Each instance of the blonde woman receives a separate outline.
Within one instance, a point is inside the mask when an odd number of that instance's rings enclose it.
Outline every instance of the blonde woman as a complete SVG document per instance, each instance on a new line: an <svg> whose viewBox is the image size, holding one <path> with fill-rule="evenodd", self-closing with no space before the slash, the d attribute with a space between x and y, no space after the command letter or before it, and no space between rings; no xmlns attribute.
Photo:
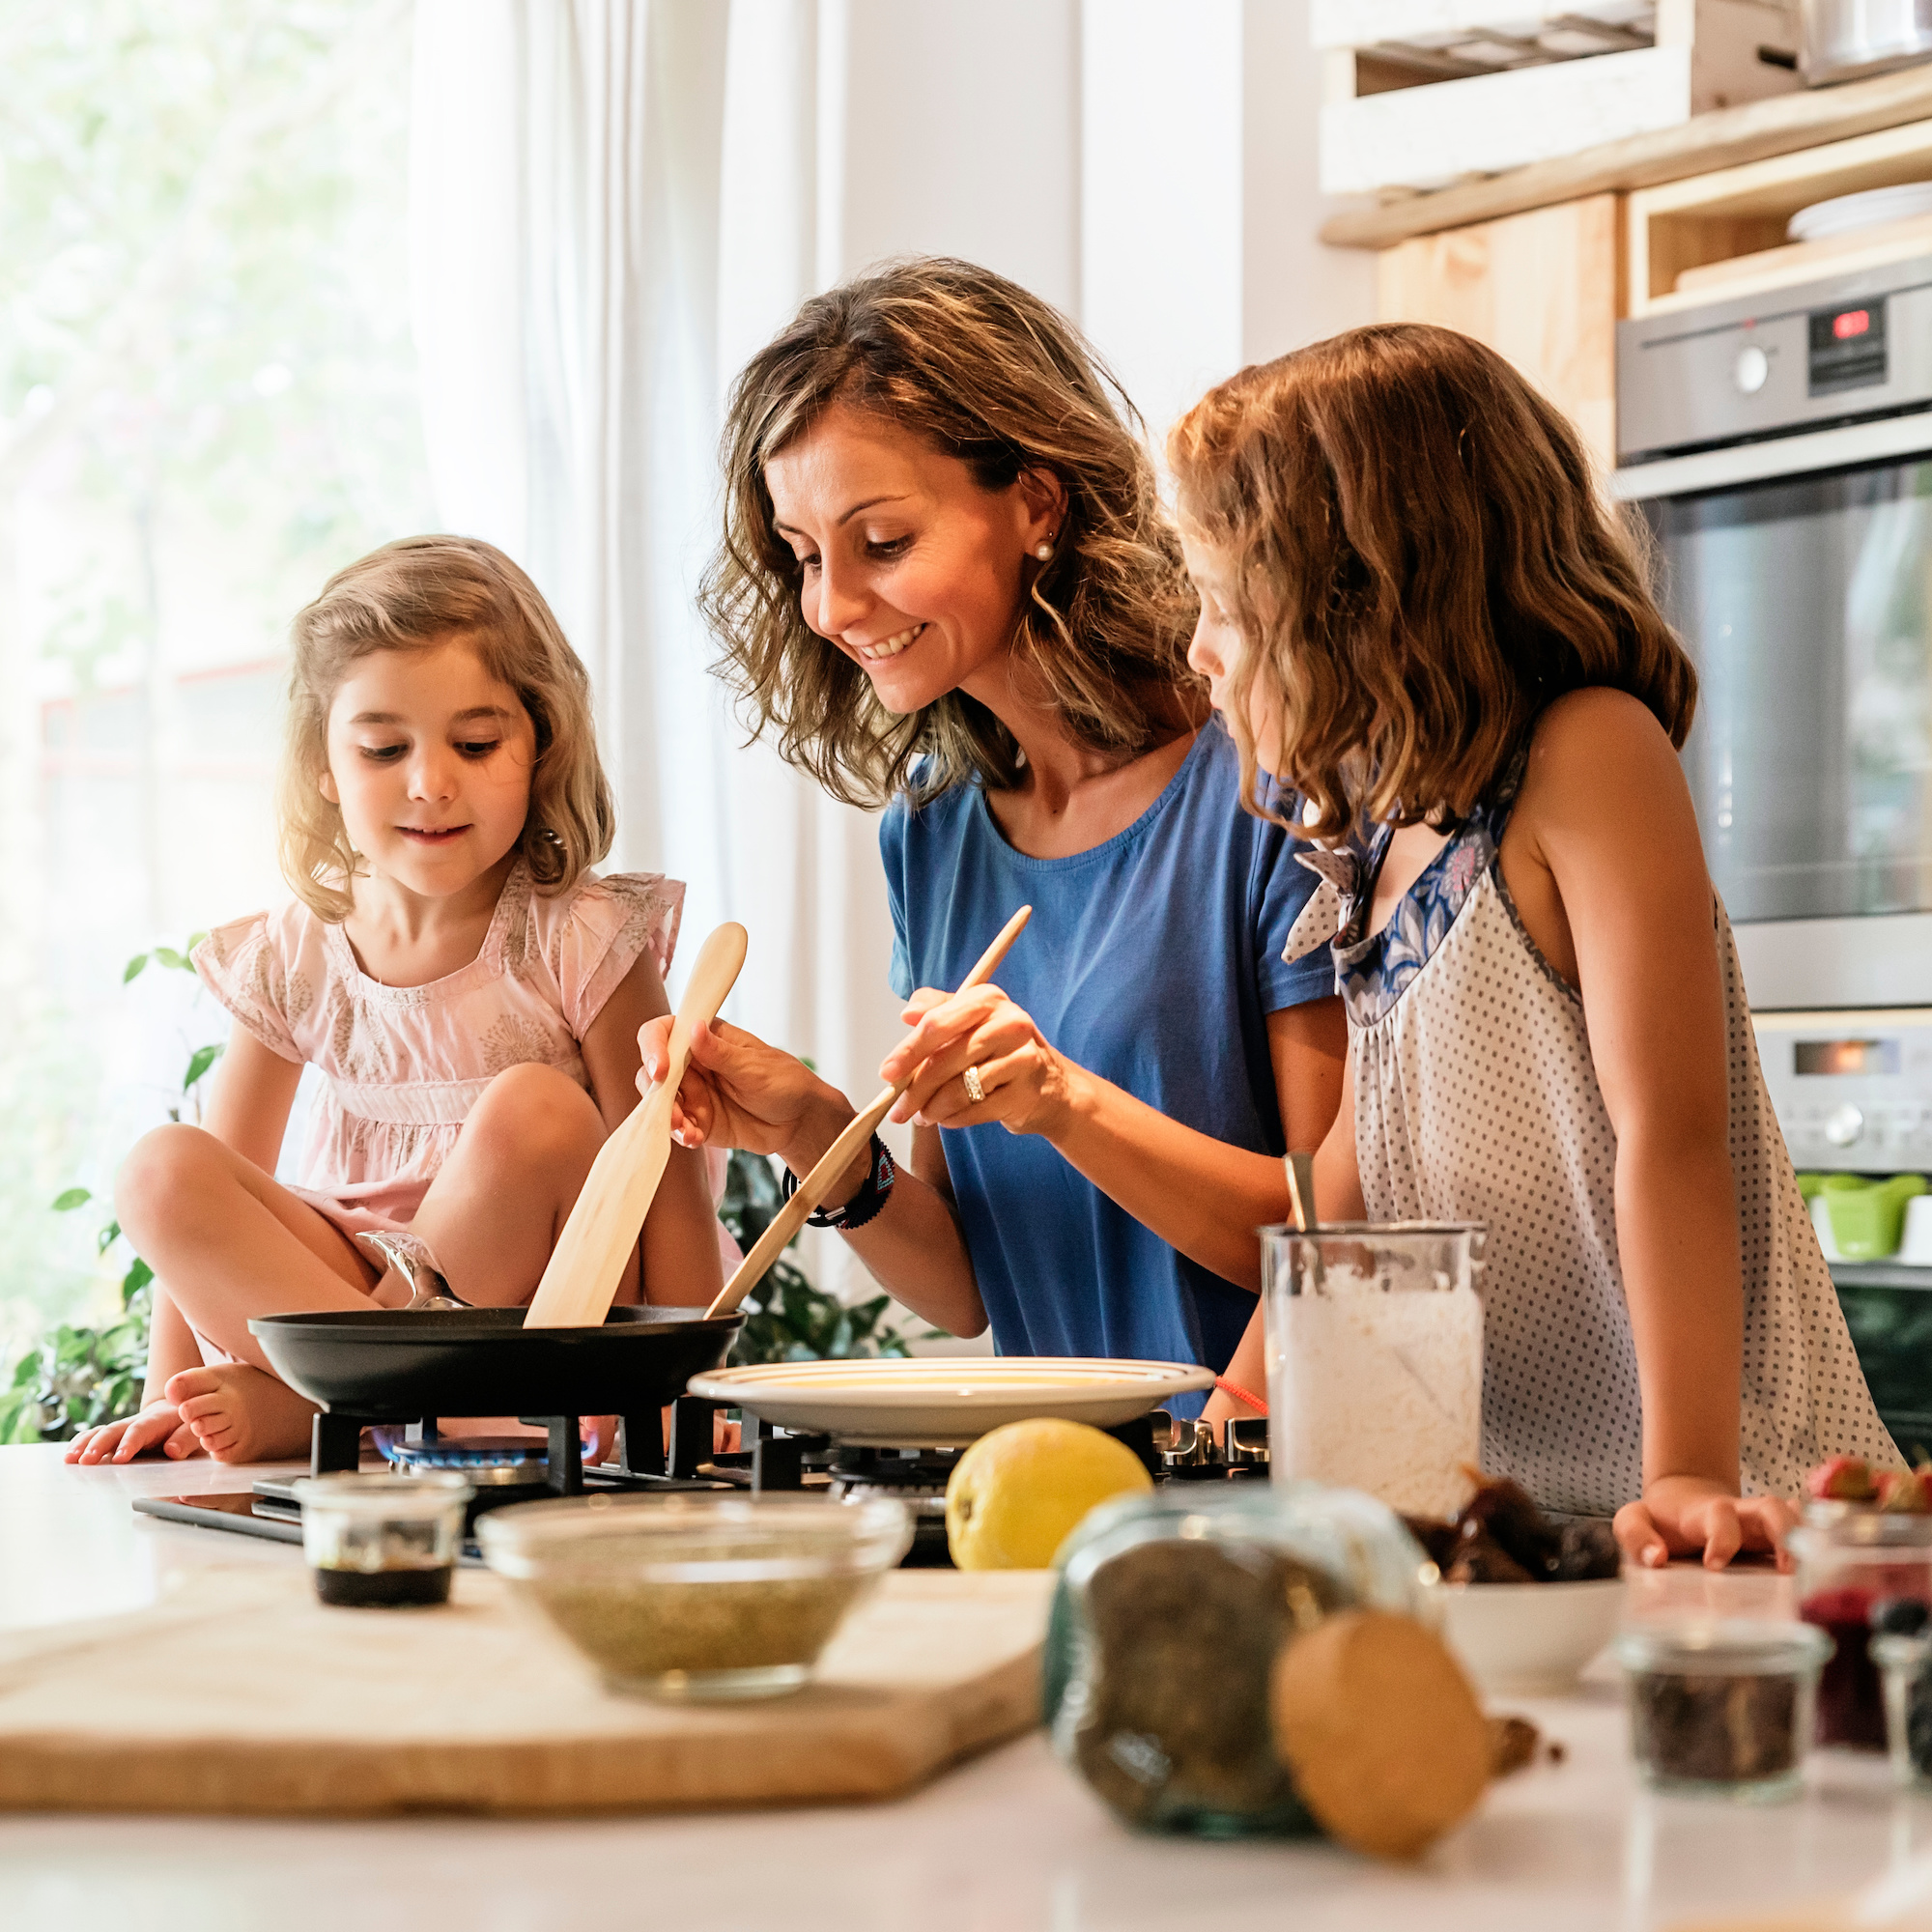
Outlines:
<svg viewBox="0 0 1932 1932"><path fill-rule="evenodd" d="M838 799L886 810L880 837L896 933L890 977L913 1028L881 1075L920 1068L897 1117L915 1121L912 1173L898 1176L876 1143L831 1194L829 1215L880 1282L923 1316L961 1336L991 1327L1005 1352L1181 1358L1222 1369L1256 1304L1258 1225L1284 1213L1283 1147L1319 1145L1339 1101L1345 1029L1325 957L1282 964L1283 941L1314 884L1286 831L1238 810L1238 758L1184 662L1196 607L1132 412L1066 319L1007 280L966 263L919 259L816 297L737 380L725 438L726 523L704 603L750 723ZM685 1143L773 1151L802 1175L853 1117L853 1102L790 1057L725 1024L701 1036L679 1096ZM1016 906L1036 913L993 988L946 998ZM664 1064L665 1027L641 1040L647 1070Z"/></svg>
<svg viewBox="0 0 1932 1932"><path fill-rule="evenodd" d="M69 1461L124 1461L148 1449L241 1462L304 1453L313 1407L272 1375L246 1322L268 1313L356 1309L408 1296L357 1233L410 1233L426 1242L457 1295L481 1306L527 1299L600 1145L635 1103L639 1026L668 1009L663 983L676 935L684 888L656 874L595 875L613 835L612 805L594 744L586 675L533 584L508 558L483 542L426 536L389 545L339 573L295 622L290 715L279 803L284 866L295 902L217 928L194 952L196 971L237 1021L202 1127L163 1126L139 1143L120 1173L115 1201L124 1228L158 1275L146 1406L72 1444ZM661 1281L700 1303L722 1283L719 1231L699 1155L674 1152L619 1302ZM272 1178L303 1066L320 1074L298 1187Z"/></svg>

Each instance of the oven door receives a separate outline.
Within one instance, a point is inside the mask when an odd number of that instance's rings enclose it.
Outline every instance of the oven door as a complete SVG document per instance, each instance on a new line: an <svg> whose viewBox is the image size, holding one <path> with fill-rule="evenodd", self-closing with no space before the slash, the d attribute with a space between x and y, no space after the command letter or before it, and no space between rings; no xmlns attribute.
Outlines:
<svg viewBox="0 0 1932 1932"><path fill-rule="evenodd" d="M1638 503L1658 542L1664 608L1694 657L1701 682L1696 720L1684 755L1712 871L1736 928L1748 995L1759 1009L1932 1004L1932 415L1892 418L1638 466L1615 472L1613 492Z"/></svg>

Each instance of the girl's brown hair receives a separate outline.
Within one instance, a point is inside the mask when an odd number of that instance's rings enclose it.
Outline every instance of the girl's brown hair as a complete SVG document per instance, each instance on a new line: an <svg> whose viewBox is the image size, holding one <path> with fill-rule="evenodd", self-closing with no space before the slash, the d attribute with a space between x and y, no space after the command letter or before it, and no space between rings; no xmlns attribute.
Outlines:
<svg viewBox="0 0 1932 1932"><path fill-rule="evenodd" d="M277 790L281 867L293 891L325 921L340 923L354 908L350 886L360 861L348 839L340 810L322 795L319 781L327 767L327 725L335 694L357 661L379 650L420 650L461 636L473 644L493 677L515 691L534 726L536 756L521 850L539 891L562 893L608 853L614 834L614 808L596 748L588 676L535 584L505 554L479 540L433 534L391 542L337 573L294 621L288 716Z"/></svg>
<svg viewBox="0 0 1932 1932"><path fill-rule="evenodd" d="M776 528L764 466L838 401L874 413L965 462L981 489L1002 490L1029 470L1057 476L1068 499L1051 561L1031 576L1011 649L1077 741L1124 762L1148 749L1195 707L1184 659L1196 608L1132 406L1067 319L1012 282L964 261L925 257L893 265L809 300L788 327L747 365L732 388L723 441L725 494L724 537L705 574L699 603L723 649L717 668L733 688L753 736L774 729L780 753L843 802L877 807L907 788L915 759L925 759L912 789L922 799L974 776L999 789L1015 784L1021 769L1017 743L987 708L956 690L912 715L895 716L879 702L864 670L809 628L800 610L801 565Z"/></svg>
<svg viewBox="0 0 1932 1932"><path fill-rule="evenodd" d="M1233 562L1235 616L1249 642L1231 687L1227 717L1242 754L1243 801L1257 810L1249 695L1261 677L1282 716L1278 778L1304 796L1309 834L1337 839L1360 815L1398 823L1463 818L1492 792L1547 704L1579 686L1610 686L1639 697L1680 748L1693 715L1697 683L1690 659L1652 600L1641 538L1605 510L1582 443L1566 421L1500 355L1440 327L1388 325L1357 329L1240 373L1209 392L1173 430L1168 446L1185 522Z"/></svg>

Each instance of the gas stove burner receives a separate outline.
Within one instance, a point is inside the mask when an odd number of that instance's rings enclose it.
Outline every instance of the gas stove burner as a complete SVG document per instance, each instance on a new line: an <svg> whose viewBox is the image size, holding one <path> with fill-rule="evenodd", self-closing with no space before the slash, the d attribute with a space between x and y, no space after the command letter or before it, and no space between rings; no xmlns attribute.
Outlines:
<svg viewBox="0 0 1932 1932"><path fill-rule="evenodd" d="M549 1465L546 1443L539 1437L487 1436L409 1441L384 1429L372 1432L377 1446L394 1470L402 1474L459 1472L478 1488L543 1487L548 1483Z"/></svg>
<svg viewBox="0 0 1932 1932"><path fill-rule="evenodd" d="M845 1491L862 1490L869 1493L896 1495L909 1500L913 1493L934 1492L942 1496L962 1451L913 1446L883 1449L834 1442L828 1471L836 1488Z"/></svg>

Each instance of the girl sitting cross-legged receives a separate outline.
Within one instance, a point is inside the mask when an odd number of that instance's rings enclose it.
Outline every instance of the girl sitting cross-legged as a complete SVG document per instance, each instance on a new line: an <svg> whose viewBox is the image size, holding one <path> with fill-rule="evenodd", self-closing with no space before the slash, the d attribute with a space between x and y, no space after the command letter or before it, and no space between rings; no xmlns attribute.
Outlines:
<svg viewBox="0 0 1932 1932"><path fill-rule="evenodd" d="M295 622L290 712L279 800L282 857L296 902L218 928L194 951L198 974L237 1020L202 1126L165 1125L141 1140L120 1173L115 1201L124 1228L157 1274L146 1406L75 1441L69 1461L125 1461L149 1449L240 1463L304 1453L314 1408L273 1375L247 1325L251 1316L396 1305L410 1291L357 1234L403 1233L425 1244L455 1293L474 1305L514 1305L529 1298L599 1147L637 1100L638 1028L668 1009L663 983L677 931L683 887L655 874L594 874L614 831L611 793L596 753L586 673L528 577L487 543L425 536L388 545L339 573ZM721 1234L701 1155L675 1149L616 1299L706 1303L721 1284ZM272 1178L305 1065L322 1072L297 1187Z"/></svg>

